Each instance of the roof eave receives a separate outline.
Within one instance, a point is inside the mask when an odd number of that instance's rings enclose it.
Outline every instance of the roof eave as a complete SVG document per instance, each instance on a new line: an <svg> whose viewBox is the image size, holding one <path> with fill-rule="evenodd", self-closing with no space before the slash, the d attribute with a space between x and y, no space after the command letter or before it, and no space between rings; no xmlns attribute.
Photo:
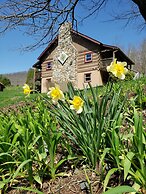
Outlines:
<svg viewBox="0 0 146 194"><path fill-rule="evenodd" d="M32 67L35 68L41 68L41 63L39 59Z"/></svg>
<svg viewBox="0 0 146 194"><path fill-rule="evenodd" d="M46 48L40 55L37 59L40 61L43 56L49 49L57 40L58 38L58 34L50 43Z"/></svg>
<svg viewBox="0 0 146 194"><path fill-rule="evenodd" d="M102 43L90 37L79 32L72 29L71 32L76 35L78 35L88 40L93 42L94 43L99 44L97 45L102 45Z"/></svg>
<svg viewBox="0 0 146 194"><path fill-rule="evenodd" d="M135 64L123 51L119 48L118 47L118 51L129 61L131 65L134 65Z"/></svg>

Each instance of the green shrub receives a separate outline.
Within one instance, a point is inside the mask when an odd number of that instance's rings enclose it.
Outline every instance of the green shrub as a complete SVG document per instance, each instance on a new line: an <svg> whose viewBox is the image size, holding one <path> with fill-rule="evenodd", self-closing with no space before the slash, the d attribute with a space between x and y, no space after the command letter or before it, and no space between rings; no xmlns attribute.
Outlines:
<svg viewBox="0 0 146 194"><path fill-rule="evenodd" d="M6 88L6 86L10 86L11 85L11 81L9 79L2 75L0 75L0 81Z"/></svg>
<svg viewBox="0 0 146 194"><path fill-rule="evenodd" d="M33 87L33 83L34 75L34 71L31 67L28 71L27 75L26 84L28 84L32 89Z"/></svg>

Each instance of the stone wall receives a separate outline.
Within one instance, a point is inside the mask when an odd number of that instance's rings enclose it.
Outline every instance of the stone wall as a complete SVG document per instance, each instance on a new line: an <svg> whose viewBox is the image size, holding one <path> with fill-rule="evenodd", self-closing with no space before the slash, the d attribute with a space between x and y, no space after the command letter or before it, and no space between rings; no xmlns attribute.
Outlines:
<svg viewBox="0 0 146 194"><path fill-rule="evenodd" d="M77 84L77 69L76 65L77 55L77 51L73 44L71 34L71 25L70 23L66 23L60 26L58 41L58 45L55 53L53 59L53 69L52 82L56 83L61 86L61 89L66 90L66 86L68 82L72 82L75 87Z"/></svg>

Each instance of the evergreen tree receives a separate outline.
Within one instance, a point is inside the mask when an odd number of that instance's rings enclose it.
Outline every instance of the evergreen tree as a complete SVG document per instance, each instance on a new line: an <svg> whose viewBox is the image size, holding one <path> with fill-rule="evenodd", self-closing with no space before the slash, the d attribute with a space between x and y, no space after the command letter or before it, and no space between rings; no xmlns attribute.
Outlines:
<svg viewBox="0 0 146 194"><path fill-rule="evenodd" d="M27 76L26 82L32 89L33 87L33 83L34 75L34 71L31 67L28 71Z"/></svg>
<svg viewBox="0 0 146 194"><path fill-rule="evenodd" d="M0 81L6 88L6 86L10 86L11 85L11 81L6 77L2 75L0 75Z"/></svg>

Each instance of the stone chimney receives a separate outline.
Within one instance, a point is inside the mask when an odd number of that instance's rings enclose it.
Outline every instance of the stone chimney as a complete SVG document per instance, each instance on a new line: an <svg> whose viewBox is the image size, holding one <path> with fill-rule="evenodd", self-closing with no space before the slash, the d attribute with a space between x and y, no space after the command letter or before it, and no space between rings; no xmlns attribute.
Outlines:
<svg viewBox="0 0 146 194"><path fill-rule="evenodd" d="M67 22L68 23L65 23L60 26L58 40L58 45L56 51L54 55L53 64L53 69L52 82L57 83L59 86L60 84L61 89L65 91L67 86L68 81L73 83L73 85L76 85L77 70L76 67L77 51L73 44L72 39L71 32L72 26L71 28L71 23Z"/></svg>

